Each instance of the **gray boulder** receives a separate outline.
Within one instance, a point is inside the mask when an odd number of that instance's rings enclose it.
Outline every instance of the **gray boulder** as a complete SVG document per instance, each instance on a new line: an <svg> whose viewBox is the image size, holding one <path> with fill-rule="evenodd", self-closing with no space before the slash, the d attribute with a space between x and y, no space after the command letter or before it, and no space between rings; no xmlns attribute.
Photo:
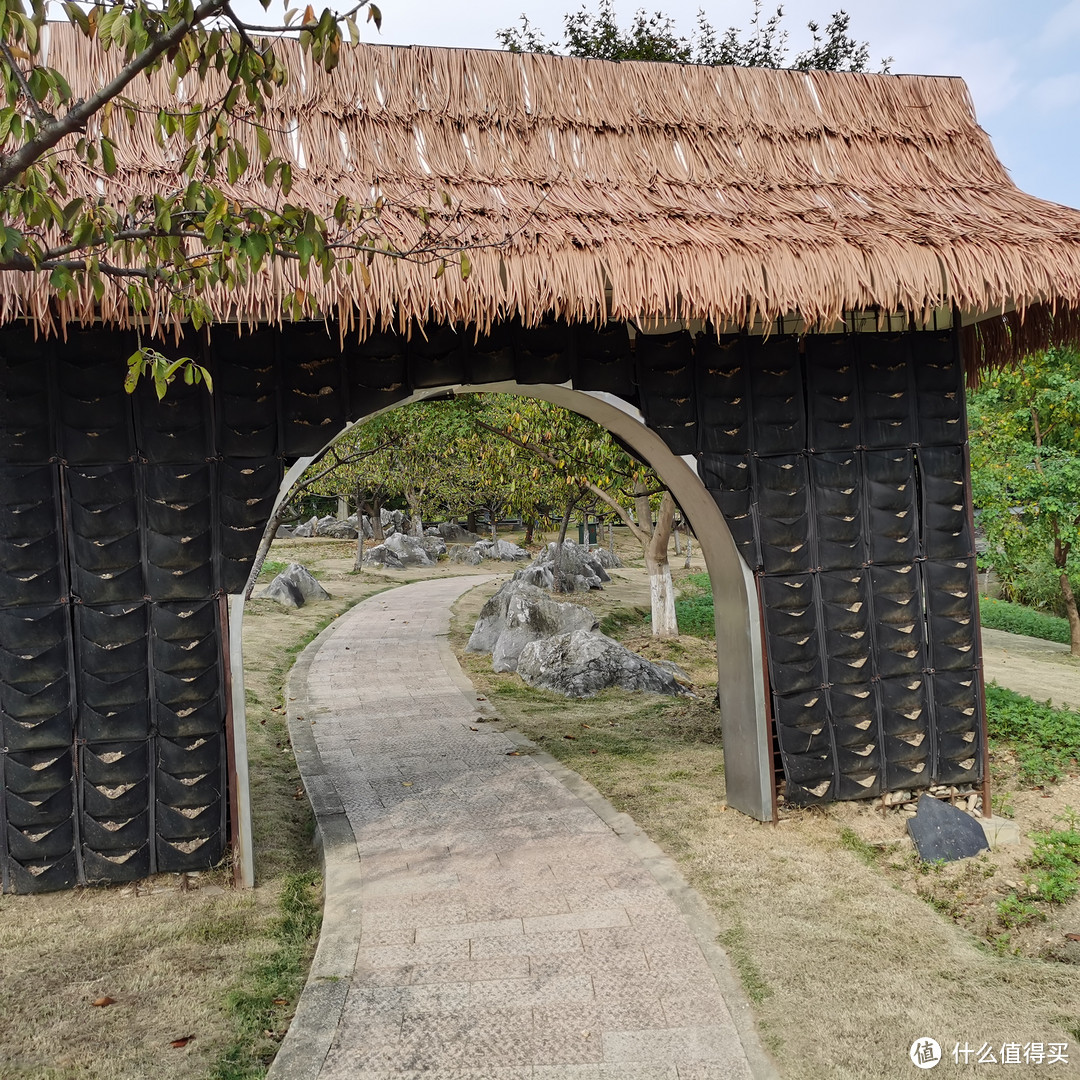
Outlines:
<svg viewBox="0 0 1080 1080"><path fill-rule="evenodd" d="M447 544L439 535L432 536L425 533L424 537L416 538L432 560L436 561L442 556L447 554Z"/></svg>
<svg viewBox="0 0 1080 1080"><path fill-rule="evenodd" d="M425 549L422 539L415 538L401 532L395 532L386 538L383 545L395 555L404 566L430 566L435 564L435 558L431 557Z"/></svg>
<svg viewBox="0 0 1080 1080"><path fill-rule="evenodd" d="M482 562L484 557L481 551L476 545L454 544L448 550L449 559L453 562L476 566Z"/></svg>
<svg viewBox="0 0 1080 1080"><path fill-rule="evenodd" d="M293 537L309 538L314 536L316 527L318 523L318 518L313 516L310 520L294 528L293 533Z"/></svg>
<svg viewBox="0 0 1080 1080"><path fill-rule="evenodd" d="M355 525L346 520L336 520L331 523L319 529L318 535L324 537L342 540L355 540L358 536L358 532Z"/></svg>
<svg viewBox="0 0 1080 1080"><path fill-rule="evenodd" d="M575 630L595 628L598 624L593 612L581 606L556 601L546 592L520 580L511 580L503 585L485 604L481 611L467 645L468 652L493 654L493 670L500 672L516 670L519 656L528 643L542 637L568 633Z"/></svg>
<svg viewBox="0 0 1080 1080"><path fill-rule="evenodd" d="M581 629L572 632L536 639L525 645L518 659L517 671L528 685L558 692L568 697L591 697L605 688L612 687L671 695L678 695L687 692L672 675L599 632Z"/></svg>
<svg viewBox="0 0 1080 1080"><path fill-rule="evenodd" d="M590 554L604 569L615 569L624 567L621 560L615 553L605 548L594 548Z"/></svg>
<svg viewBox="0 0 1080 1080"><path fill-rule="evenodd" d="M386 544L381 544L365 550L362 565L368 567L383 567L387 569L405 569L404 565L394 552L389 549Z"/></svg>
<svg viewBox="0 0 1080 1080"><path fill-rule="evenodd" d="M441 522L437 527L439 533L448 544L455 543L473 544L482 538L478 535L465 529L456 522Z"/></svg>
<svg viewBox="0 0 1080 1080"><path fill-rule="evenodd" d="M304 566L294 562L274 578L264 591L261 598L274 600L288 607L299 607L310 601L317 601L329 599L329 594Z"/></svg>
<svg viewBox="0 0 1080 1080"><path fill-rule="evenodd" d="M332 515L327 515L316 520L314 535L322 537L327 535L326 530L331 527L337 524L338 519Z"/></svg>
<svg viewBox="0 0 1080 1080"><path fill-rule="evenodd" d="M529 558L529 553L523 548L511 542L501 539L489 545L486 557L503 561L521 561Z"/></svg>
<svg viewBox="0 0 1080 1080"><path fill-rule="evenodd" d="M562 592L586 591L590 589L601 589L603 584L611 580L599 558L585 547L577 544L571 540L565 540L561 557L557 556L559 545L554 542L548 544L529 566L517 572L514 576L540 588L553 589Z"/></svg>
<svg viewBox="0 0 1080 1080"><path fill-rule="evenodd" d="M294 528L286 525L280 525L275 534L275 539L283 539L292 538L295 534Z"/></svg>

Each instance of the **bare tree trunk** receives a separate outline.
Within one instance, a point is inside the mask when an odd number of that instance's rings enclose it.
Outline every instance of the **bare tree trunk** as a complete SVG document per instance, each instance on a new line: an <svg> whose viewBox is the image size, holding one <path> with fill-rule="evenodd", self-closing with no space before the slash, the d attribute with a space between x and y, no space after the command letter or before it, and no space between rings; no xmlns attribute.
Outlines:
<svg viewBox="0 0 1080 1080"><path fill-rule="evenodd" d="M1080 657L1080 615L1078 611L1076 599L1067 573L1062 571L1059 579L1070 627L1071 649L1071 655Z"/></svg>
<svg viewBox="0 0 1080 1080"><path fill-rule="evenodd" d="M609 551L613 556L615 552L614 543L614 525L613 521L609 521L607 526L608 530L608 543Z"/></svg>
<svg viewBox="0 0 1080 1080"><path fill-rule="evenodd" d="M680 549L680 542L679 523L674 523L673 528L675 555L679 557L682 553Z"/></svg>
<svg viewBox="0 0 1080 1080"><path fill-rule="evenodd" d="M577 503L576 499L569 502L562 518L557 539L557 546L554 564L553 590L557 592L566 591L564 587L564 546L570 518Z"/></svg>
<svg viewBox="0 0 1080 1080"><path fill-rule="evenodd" d="M475 534L477 533L477 522L475 510L470 510L467 514L467 519L466 526L467 530Z"/></svg>
<svg viewBox="0 0 1080 1080"><path fill-rule="evenodd" d="M692 534L688 524L687 526L686 545L685 544L686 551L684 566L686 570L691 568L692 547Z"/></svg>
<svg viewBox="0 0 1080 1080"><path fill-rule="evenodd" d="M349 515L349 505L347 497L342 496L338 496L337 503L337 511L336 516L338 520L346 520Z"/></svg>
<svg viewBox="0 0 1080 1080"><path fill-rule="evenodd" d="M410 535L417 537L423 537L423 524L420 509L422 494L410 489L405 492L406 501L409 508L409 525Z"/></svg>
<svg viewBox="0 0 1080 1080"><path fill-rule="evenodd" d="M252 595L253 589L277 531L287 514L289 507L288 501L283 500L274 512L265 528L244 588L244 599L249 600Z"/></svg>
<svg viewBox="0 0 1080 1080"><path fill-rule="evenodd" d="M640 480L634 480L634 492L635 512L639 528L647 535L651 535L653 529L651 508L649 495L645 486Z"/></svg>
<svg viewBox="0 0 1080 1080"><path fill-rule="evenodd" d="M534 541L534 533L536 520L533 516L527 519L525 526L525 533L523 541L524 545L531 545Z"/></svg>
<svg viewBox="0 0 1080 1080"><path fill-rule="evenodd" d="M381 515L382 511L381 498L377 497L373 497L369 502L370 517L373 533L373 539L376 545L383 543L385 539L385 535Z"/></svg>
<svg viewBox="0 0 1080 1080"><path fill-rule="evenodd" d="M669 492L664 492L656 524L645 552L645 559L650 578L652 636L662 638L678 637L678 626L674 603L674 593L668 557L668 550L674 519L675 501Z"/></svg>

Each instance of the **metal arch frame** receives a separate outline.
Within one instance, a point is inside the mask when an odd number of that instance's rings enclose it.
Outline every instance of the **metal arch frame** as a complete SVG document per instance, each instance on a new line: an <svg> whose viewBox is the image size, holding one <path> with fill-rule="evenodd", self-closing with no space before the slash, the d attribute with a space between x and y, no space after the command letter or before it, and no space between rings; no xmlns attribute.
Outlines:
<svg viewBox="0 0 1080 1080"><path fill-rule="evenodd" d="M635 407L610 393L576 390L572 384L523 384L505 381L480 384L455 384L417 391L386 409L378 410L344 426L318 454L296 460L283 479L274 506L275 511L303 471L348 431L387 411L449 394L504 393L544 400L589 418L624 441L655 469L691 521L710 575L713 592L727 804L759 821L773 821L775 793L761 619L754 576L737 548L721 512L699 476L694 456L676 456ZM239 884L254 885L254 868L244 702L242 643L243 594L229 596L232 688L231 723L237 765L230 781L236 785L238 813L235 832Z"/></svg>

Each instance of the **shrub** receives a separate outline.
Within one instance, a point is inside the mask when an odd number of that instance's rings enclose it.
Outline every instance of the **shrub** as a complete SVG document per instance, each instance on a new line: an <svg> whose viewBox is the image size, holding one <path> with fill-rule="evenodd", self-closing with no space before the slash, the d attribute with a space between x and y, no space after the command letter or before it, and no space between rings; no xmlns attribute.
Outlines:
<svg viewBox="0 0 1080 1080"><path fill-rule="evenodd" d="M1070 630L1068 620L1018 604L980 596L980 608L981 622L984 627L1020 634L1066 644L1070 643Z"/></svg>

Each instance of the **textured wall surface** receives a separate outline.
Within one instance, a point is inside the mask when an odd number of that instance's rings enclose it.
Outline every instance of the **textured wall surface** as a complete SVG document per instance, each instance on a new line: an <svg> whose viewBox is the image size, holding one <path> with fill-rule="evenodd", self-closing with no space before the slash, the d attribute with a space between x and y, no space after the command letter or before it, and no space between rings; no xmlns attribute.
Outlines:
<svg viewBox="0 0 1080 1080"><path fill-rule="evenodd" d="M126 333L72 330L67 341L35 341L27 330L0 330L0 870L4 891L39 891L211 866L225 854L228 833L224 682L219 596L241 590L285 469L293 459L319 450L348 421L402 400L416 389L514 380L521 384L562 383L618 395L636 405L677 454L692 454L758 581L765 619L771 697L790 801L862 798L886 789L980 778L983 717L978 669L973 546L968 523L962 378L951 333L754 338L677 335L638 337L633 349L624 328L504 327L484 338L435 327L409 341L386 333L342 349L320 324L245 333L215 330L211 346L186 343L214 373L215 394L176 385L160 405L147 387L128 397L121 382L135 339Z"/></svg>

